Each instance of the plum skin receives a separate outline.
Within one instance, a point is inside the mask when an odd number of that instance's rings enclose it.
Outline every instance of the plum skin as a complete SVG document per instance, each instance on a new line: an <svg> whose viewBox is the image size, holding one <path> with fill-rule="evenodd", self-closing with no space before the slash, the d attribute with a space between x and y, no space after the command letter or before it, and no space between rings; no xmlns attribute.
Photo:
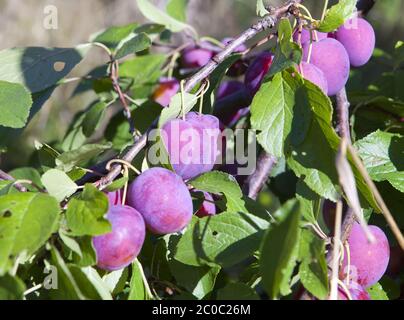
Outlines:
<svg viewBox="0 0 404 320"><path fill-rule="evenodd" d="M303 77L304 79L308 80L316 85L326 94L328 93L328 85L327 80L323 72L318 68L312 64L310 64L306 62L302 62L299 67L299 72Z"/></svg>
<svg viewBox="0 0 404 320"><path fill-rule="evenodd" d="M154 101L158 103L164 107L168 107L170 103L172 98L177 94L180 88L180 84L178 80L173 78L161 78L158 86L154 92L152 97Z"/></svg>
<svg viewBox="0 0 404 320"><path fill-rule="evenodd" d="M186 116L185 120L177 119L167 122L163 127L161 133L162 139L168 152L173 169L179 175L185 180L191 179L212 170L220 153L219 146L219 140L221 137L220 123L219 119L214 116L200 114L195 112L189 112Z"/></svg>
<svg viewBox="0 0 404 320"><path fill-rule="evenodd" d="M204 66L213 58L214 54L214 52L206 48L203 48L199 46L190 46L183 50L181 58L181 63L182 67L191 69L200 68Z"/></svg>
<svg viewBox="0 0 404 320"><path fill-rule="evenodd" d="M216 206L213 199L212 195L206 192L203 192L205 199L205 201L203 202L201 207L196 214L199 218L202 218L216 215L217 211L216 210Z"/></svg>
<svg viewBox="0 0 404 320"><path fill-rule="evenodd" d="M355 18L348 21L341 27L336 32L335 36L338 41L342 43L348 53L351 65L355 67L360 67L366 64L370 59L372 55L375 48L375 44L376 40L375 32L373 28L370 23L365 20L361 18ZM357 26L357 28L353 28L352 26Z"/></svg>
<svg viewBox="0 0 404 320"><path fill-rule="evenodd" d="M352 228L348 241L350 249L350 253L351 275L346 275L348 260L346 256L343 263L343 276L355 276L358 278L352 280L365 288L370 287L378 282L386 272L389 263L390 255L390 247L387 237L381 229L375 226L369 226L370 231L376 239L376 243L372 244L368 242L366 235L359 224L355 223Z"/></svg>
<svg viewBox="0 0 404 320"><path fill-rule="evenodd" d="M309 42L303 45L303 60L312 64L322 71L327 80L328 86L328 90L327 94L330 96L336 95L346 84L348 80L350 71L350 62L348 54L343 45L335 39L327 38L312 44L312 52L310 60L308 62L308 55L310 46Z"/></svg>
<svg viewBox="0 0 404 320"><path fill-rule="evenodd" d="M269 71L274 59L274 54L267 52L263 52L257 56L255 60L251 63L247 70L245 77L245 85L250 95L253 96L257 93L260 88L265 76Z"/></svg>
<svg viewBox="0 0 404 320"><path fill-rule="evenodd" d="M142 174L129 186L128 195L128 204L140 212L146 223L147 228L154 234L161 235L176 233L182 231L191 221L193 214L193 205L190 193L187 187L181 178L173 172L163 168L153 168L146 171Z"/></svg>
<svg viewBox="0 0 404 320"><path fill-rule="evenodd" d="M128 266L134 261L141 251L145 239L146 229L144 220L140 213L131 207L127 206L115 205L117 206L111 206L106 217L112 226L112 232L101 236L97 236L92 239L97 258L97 264L99 268L109 271L114 271L122 269Z"/></svg>

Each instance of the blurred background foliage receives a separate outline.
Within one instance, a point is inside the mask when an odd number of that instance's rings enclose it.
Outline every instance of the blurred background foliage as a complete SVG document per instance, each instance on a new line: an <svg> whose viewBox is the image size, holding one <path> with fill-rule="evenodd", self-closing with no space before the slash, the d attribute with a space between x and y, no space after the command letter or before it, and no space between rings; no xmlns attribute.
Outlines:
<svg viewBox="0 0 404 320"><path fill-rule="evenodd" d="M86 42L91 34L113 25L122 25L132 22L145 22L133 0L0 0L0 49L14 47L31 46L69 47ZM93 93L80 95L69 100L77 84L73 83L57 89L51 98L22 134L15 137L15 141L9 141L8 152L0 156L0 166L6 170L21 166L27 165L34 148L34 140L48 143L59 142L64 136L75 114L89 105L95 98ZM201 35L209 35L220 39L226 36L235 36L250 25L256 20L255 9L256 0L190 0L188 15L189 23L195 27ZM368 19L375 27L377 34L377 46L386 51L391 51L395 43L399 40L404 40L404 20L402 16L404 9L404 0L378 0ZM99 51L94 50L74 72L73 76L83 75L96 66L106 62L106 58ZM44 10L48 5L54 5L58 10L58 30L48 30L44 28L43 23L45 15ZM321 15L323 0L308 0L304 2L317 18ZM163 8L166 4L166 0L152 1ZM276 5L284 0L273 0L267 2ZM372 64L366 69L373 69Z"/></svg>

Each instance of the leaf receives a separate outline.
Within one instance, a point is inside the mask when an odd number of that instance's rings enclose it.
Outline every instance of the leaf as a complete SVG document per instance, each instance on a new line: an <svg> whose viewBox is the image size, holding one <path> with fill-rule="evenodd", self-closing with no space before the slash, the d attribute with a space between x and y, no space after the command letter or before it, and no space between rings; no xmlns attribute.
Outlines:
<svg viewBox="0 0 404 320"><path fill-rule="evenodd" d="M389 300L389 299L386 293L380 283L376 283L376 284L367 289L368 292L370 296L371 300Z"/></svg>
<svg viewBox="0 0 404 320"><path fill-rule="evenodd" d="M292 129L293 109L295 105L295 98L294 93L296 89L296 84L291 77L284 73L278 73L271 82L263 84L253 101L251 107L251 120L252 128L260 132L257 138L259 143L268 153L277 157L281 157L284 151L285 141Z"/></svg>
<svg viewBox="0 0 404 320"><path fill-rule="evenodd" d="M169 248L173 258L182 263L193 266L210 265L219 265L223 267L227 267L232 266L242 261L252 255L258 248L264 231L268 226L268 222L253 215L242 213L228 213L228 212L206 219L201 219L194 217L190 225L182 236L172 236L170 239L170 244Z"/></svg>
<svg viewBox="0 0 404 320"><path fill-rule="evenodd" d="M0 252L0 275L4 275L9 268L12 260L24 251L28 257L42 246L49 238L54 231L59 220L59 216L60 210L59 205L53 197L44 194L32 193L18 193L7 195L0 197L0 237L1 241Z"/></svg>
<svg viewBox="0 0 404 320"><path fill-rule="evenodd" d="M169 266L172 274L176 280L178 285L185 288L196 297L201 300L211 293L214 288L216 281L217 276L220 271L220 267L210 267L206 266L198 267L186 265L177 261L173 259L169 261Z"/></svg>
<svg viewBox="0 0 404 320"><path fill-rule="evenodd" d="M12 170L8 173L17 180L29 180L36 184L37 186L42 187L43 187L41 180L41 177L37 170L33 168L27 167L23 167ZM30 191L37 191L35 187L29 186L27 186Z"/></svg>
<svg viewBox="0 0 404 320"><path fill-rule="evenodd" d="M159 8L151 3L147 0L137 0L138 7L142 14L149 20L153 22L158 24L165 25L167 29L173 32L180 32L186 29L190 29L196 35L196 31L192 27L184 23L173 18L173 17L159 9Z"/></svg>
<svg viewBox="0 0 404 320"><path fill-rule="evenodd" d="M138 260L134 260L136 261L132 264L132 276L130 282L130 289L128 297L128 300L139 300L137 301L149 300L150 297L149 297L146 289L145 286L142 274L143 272L143 268Z"/></svg>
<svg viewBox="0 0 404 320"><path fill-rule="evenodd" d="M82 124L82 130L83 132L86 137L90 137L96 130L100 124L105 115L106 109L106 103L102 101L99 101L91 106L89 110L85 113Z"/></svg>
<svg viewBox="0 0 404 320"><path fill-rule="evenodd" d="M0 52L0 80L18 83L25 86L30 92L35 93L43 91L55 85L68 74L77 64L81 62L84 56L92 46L91 45L81 45L75 48L53 48L31 47L6 49Z"/></svg>
<svg viewBox="0 0 404 320"><path fill-rule="evenodd" d="M269 12L265 7L264 0L257 0L256 13L258 16L263 17L268 14L269 14Z"/></svg>
<svg viewBox="0 0 404 320"><path fill-rule="evenodd" d="M42 183L51 196L55 197L59 202L61 202L75 193L78 189L77 184L69 178L66 173L56 169L51 169L44 174L41 179Z"/></svg>
<svg viewBox="0 0 404 320"><path fill-rule="evenodd" d="M16 83L12 83L4 81L0 81L0 108L1 112L0 117L0 125L3 126L13 128L21 128L25 126L28 120L29 112L33 102L30 94L24 86L20 84Z"/></svg>
<svg viewBox="0 0 404 320"><path fill-rule="evenodd" d="M280 72L296 65L300 63L302 58L302 51L298 44L293 41L292 36L292 27L289 20L285 18L282 18L279 24L278 31L278 44L276 48L274 60L272 64L269 73L264 77L267 79Z"/></svg>
<svg viewBox="0 0 404 320"><path fill-rule="evenodd" d="M172 99L170 104L168 108L164 108L161 114L159 121L159 128L163 128L164 124L171 120L178 118L182 112L187 113L193 109L196 104L198 100L197 96L193 94L188 93L184 93L184 106L182 106L182 97L181 93L177 93Z"/></svg>
<svg viewBox="0 0 404 320"><path fill-rule="evenodd" d="M108 199L106 195L91 184L87 184L84 190L80 196L76 198L73 198L69 201L68 208L66 212L67 225L75 236L82 236L86 235L93 236L102 235L112 231L111 224L103 217L107 214L109 206Z"/></svg>
<svg viewBox="0 0 404 320"><path fill-rule="evenodd" d="M295 200L289 200L275 215L279 222L270 226L262 242L260 253L260 268L264 287L271 300L275 299L282 295L286 295L290 293L289 284L298 255L300 231L299 225L301 213L299 202Z"/></svg>
<svg viewBox="0 0 404 320"><path fill-rule="evenodd" d="M306 290L307 290L317 298L324 301L329 295L328 269L327 265L324 241L315 236L311 231L303 230L300 243L300 259L302 262L299 268L299 275L302 283Z"/></svg>
<svg viewBox="0 0 404 320"><path fill-rule="evenodd" d="M242 192L239 185L234 177L228 174L221 172L215 171L204 174L190 182L192 186L199 190L215 194L222 194L226 197L227 203L227 212L248 212L245 205Z"/></svg>
<svg viewBox="0 0 404 320"><path fill-rule="evenodd" d="M334 31L344 24L348 19L352 17L356 10L357 0L339 0L339 2L328 10L323 21L320 22L318 29L321 32L326 32L326 33Z"/></svg>
<svg viewBox="0 0 404 320"><path fill-rule="evenodd" d="M122 44L120 48L118 49L116 54L115 57L117 59L121 59L127 56L128 55L143 51L147 49L151 46L152 42L149 36L145 33L140 33Z"/></svg>
<svg viewBox="0 0 404 320"><path fill-rule="evenodd" d="M242 301L247 300L245 301L254 300L259 300L259 297L255 290L245 284L241 283L229 283L223 288L219 290L218 289L217 298L218 300L229 301Z"/></svg>
<svg viewBox="0 0 404 320"><path fill-rule="evenodd" d="M105 45L111 49L115 49L121 42L123 40L129 36L139 25L135 23L125 25L121 26L114 26L92 36L90 42L96 42L101 43Z"/></svg>
<svg viewBox="0 0 404 320"><path fill-rule="evenodd" d="M185 22L186 22L186 11L189 0L169 0L169 1L166 7L166 10L169 15L178 21Z"/></svg>
<svg viewBox="0 0 404 320"><path fill-rule="evenodd" d="M78 149L61 154L57 159L57 165L58 169L65 171L70 171L76 166L82 163L90 160L94 158L104 151L111 149L112 145L108 143L106 144L90 144L82 146Z"/></svg>
<svg viewBox="0 0 404 320"><path fill-rule="evenodd" d="M6 276L0 277L0 301L11 300L22 300L24 296L25 286L24 282L17 277L13 277L7 274Z"/></svg>
<svg viewBox="0 0 404 320"><path fill-rule="evenodd" d="M105 190L105 191L109 192L113 192L122 189L128 181L128 179L127 177L123 177L116 180L108 186Z"/></svg>
<svg viewBox="0 0 404 320"><path fill-rule="evenodd" d="M402 192L404 192L404 137L401 135L378 131L371 134L363 139L356 142L354 146L358 149L360 157L361 157L372 179L378 182L385 181L389 181L393 187Z"/></svg>

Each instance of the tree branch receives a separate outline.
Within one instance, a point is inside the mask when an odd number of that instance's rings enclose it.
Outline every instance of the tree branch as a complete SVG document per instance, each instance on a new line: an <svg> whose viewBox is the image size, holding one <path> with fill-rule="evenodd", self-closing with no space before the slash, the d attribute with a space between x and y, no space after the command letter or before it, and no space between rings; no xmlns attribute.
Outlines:
<svg viewBox="0 0 404 320"><path fill-rule="evenodd" d="M188 80L185 85L184 88L186 92L190 92L196 85L208 77L218 66L221 63L237 49L242 44L251 39L263 31L274 27L280 18L288 16L295 5L302 2L302 0L289 0L283 5L277 8L270 9L270 14L269 14L239 36L235 40L228 44L224 50L216 55L210 62ZM139 138L122 158L123 161L132 162L138 153L146 146L148 133L148 131ZM108 175L101 179L95 184L102 189L114 181L120 174L122 169L122 165L114 165Z"/></svg>
<svg viewBox="0 0 404 320"><path fill-rule="evenodd" d="M0 169L0 180L12 181L16 181L12 176ZM14 184L14 187L21 192L26 192L27 190L24 186L18 183Z"/></svg>

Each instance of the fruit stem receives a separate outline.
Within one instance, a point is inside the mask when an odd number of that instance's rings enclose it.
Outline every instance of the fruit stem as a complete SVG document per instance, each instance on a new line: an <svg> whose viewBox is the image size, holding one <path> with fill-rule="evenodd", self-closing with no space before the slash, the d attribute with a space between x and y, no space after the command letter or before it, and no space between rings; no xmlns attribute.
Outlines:
<svg viewBox="0 0 404 320"><path fill-rule="evenodd" d="M325 0L323 12L321 17L321 21L324 21L327 11L329 3L329 0Z"/></svg>

